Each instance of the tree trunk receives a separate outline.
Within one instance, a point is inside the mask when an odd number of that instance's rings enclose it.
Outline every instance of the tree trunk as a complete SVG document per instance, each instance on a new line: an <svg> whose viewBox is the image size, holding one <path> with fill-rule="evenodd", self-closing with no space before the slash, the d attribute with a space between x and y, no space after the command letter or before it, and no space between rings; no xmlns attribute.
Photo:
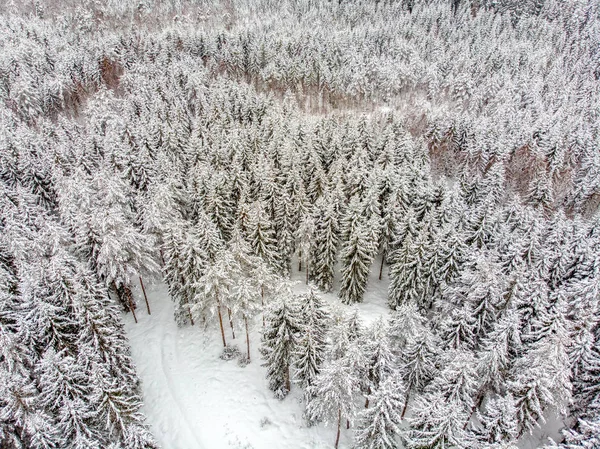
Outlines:
<svg viewBox="0 0 600 449"><path fill-rule="evenodd" d="M226 343L224 329L222 320L221 307L220 303L217 296L217 307L219 322L222 339L223 345L225 348L227 345Z"/></svg>
<svg viewBox="0 0 600 449"><path fill-rule="evenodd" d="M134 318L135 323L139 323L138 322L135 312L135 307L133 301L133 296L131 291L128 287L124 286L124 292L129 305L129 307L131 311Z"/></svg>
<svg viewBox="0 0 600 449"><path fill-rule="evenodd" d="M232 334L232 338L235 339L235 335L233 323L232 319L231 310L229 307L227 307L228 317L231 330Z"/></svg>
<svg viewBox="0 0 600 449"><path fill-rule="evenodd" d="M244 316L245 328L246 333L247 351L247 357L249 363L251 359L250 356L250 342L249 338L248 323L247 318L248 317Z"/></svg>
<svg viewBox="0 0 600 449"><path fill-rule="evenodd" d="M302 262L301 253L299 250L298 257L298 271L302 271Z"/></svg>
<svg viewBox="0 0 600 449"><path fill-rule="evenodd" d="M405 402L402 412L401 416L401 420L403 419L407 410L408 404L409 402L410 390L408 390L406 395Z"/></svg>
<svg viewBox="0 0 600 449"><path fill-rule="evenodd" d="M346 426L347 431L349 428L350 430L350 424L349 419L347 419Z"/></svg>
<svg viewBox="0 0 600 449"><path fill-rule="evenodd" d="M261 285L261 297L262 315L262 319L263 329L265 325L265 316L264 297L264 285Z"/></svg>
<svg viewBox="0 0 600 449"><path fill-rule="evenodd" d="M190 305L188 300L186 298L186 303L188 311L188 315L190 320L191 325L194 326L194 321L193 316L191 310L191 305Z"/></svg>
<svg viewBox="0 0 600 449"><path fill-rule="evenodd" d="M309 265L307 260L306 265L306 280L305 282L307 286L309 282Z"/></svg>
<svg viewBox="0 0 600 449"><path fill-rule="evenodd" d="M290 376L290 369L289 365L285 367L285 384L286 390L289 392L291 389Z"/></svg>
<svg viewBox="0 0 600 449"><path fill-rule="evenodd" d="M121 301L126 303L134 318L135 323L138 323L138 321L135 313L131 290L124 286L122 288L122 295L119 289L113 280L113 288L117 296Z"/></svg>
<svg viewBox="0 0 600 449"><path fill-rule="evenodd" d="M337 433L335 443L335 449L337 449L339 444L340 433L341 427L341 408L338 409L338 414Z"/></svg>
<svg viewBox="0 0 600 449"><path fill-rule="evenodd" d="M142 290L145 300L148 314L151 315L151 311L150 308L149 303L145 289L145 287L141 276L139 276L139 279Z"/></svg>
<svg viewBox="0 0 600 449"><path fill-rule="evenodd" d="M383 279L382 278L382 273L384 264L385 256L385 252L382 256L382 258L379 273L379 280Z"/></svg>

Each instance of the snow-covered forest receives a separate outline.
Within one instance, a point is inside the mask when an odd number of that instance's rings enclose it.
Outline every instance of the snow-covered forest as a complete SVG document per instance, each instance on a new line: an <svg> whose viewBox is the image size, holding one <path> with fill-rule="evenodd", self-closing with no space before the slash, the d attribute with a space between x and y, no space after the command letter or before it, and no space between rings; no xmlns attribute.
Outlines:
<svg viewBox="0 0 600 449"><path fill-rule="evenodd" d="M225 448L486 449L533 448L591 449L600 447L600 4L597 0L83 0L0 0L0 448L5 449L216 449Z"/></svg>

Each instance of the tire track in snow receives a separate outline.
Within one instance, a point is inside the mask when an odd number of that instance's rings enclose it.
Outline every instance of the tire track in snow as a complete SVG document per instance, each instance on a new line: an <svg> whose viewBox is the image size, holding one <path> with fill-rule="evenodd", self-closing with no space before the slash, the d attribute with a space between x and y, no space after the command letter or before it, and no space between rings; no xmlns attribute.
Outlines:
<svg viewBox="0 0 600 449"><path fill-rule="evenodd" d="M177 392L170 373L168 373L166 368L168 365L166 361L165 347L167 342L171 339L171 349L173 345L172 342L173 340L169 334L167 336L166 325L163 325L162 328L160 348L161 346L161 356L160 358L161 370L165 378L169 394L172 400L176 406L185 423L189 434L192 436L196 443L195 448L185 448L188 449L204 449L204 447L195 431L195 427L190 422L186 411L182 405L182 402Z"/></svg>

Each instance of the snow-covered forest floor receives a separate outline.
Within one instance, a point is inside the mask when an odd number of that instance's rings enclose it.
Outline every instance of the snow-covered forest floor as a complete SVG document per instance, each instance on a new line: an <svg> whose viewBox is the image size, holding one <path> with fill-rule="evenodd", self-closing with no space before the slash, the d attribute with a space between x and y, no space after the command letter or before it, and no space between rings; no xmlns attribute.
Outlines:
<svg viewBox="0 0 600 449"><path fill-rule="evenodd" d="M173 318L173 305L165 285L161 283L146 285L152 315L146 315L140 287L134 292L140 305L137 325L130 314L124 315L124 322L141 382L144 399L144 411L154 435L163 448L176 449L271 449L331 448L335 437L335 425L320 424L308 427L303 418L304 405L302 391L297 385L284 400L278 400L268 388L265 372L258 349L260 344L261 316L255 318L251 332L251 364L241 367L235 359L227 361L221 359L222 347L218 327L213 323L207 327L201 325L178 327ZM388 317L390 311L386 302L388 282L386 266L382 281L378 280L379 260L373 266L363 304L352 306L343 305L337 297L337 288L331 293L318 292L330 307L350 312L356 309L363 324L367 325L381 316ZM548 442L548 437L558 440L563 423L553 415L547 417L547 424L519 442L518 449L531 449L539 447ZM305 292L304 272L299 272L295 264L292 279L297 282L295 288L298 293ZM353 428L341 431L340 448L351 448ZM242 331L238 329L235 340L229 340L229 345L235 345L244 353L245 343Z"/></svg>

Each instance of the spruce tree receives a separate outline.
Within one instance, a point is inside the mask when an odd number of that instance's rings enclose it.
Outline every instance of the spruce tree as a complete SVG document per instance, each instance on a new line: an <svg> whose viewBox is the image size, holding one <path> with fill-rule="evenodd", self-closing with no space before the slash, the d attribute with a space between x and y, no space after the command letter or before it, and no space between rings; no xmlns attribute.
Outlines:
<svg viewBox="0 0 600 449"><path fill-rule="evenodd" d="M288 393L291 387L290 368L292 364L293 355L298 343L299 334L302 330L302 321L296 297L284 294L272 303L267 310L265 327L263 331L261 346L260 350L265 362L263 366L267 366L267 376L269 387L279 399L283 399Z"/></svg>
<svg viewBox="0 0 600 449"><path fill-rule="evenodd" d="M362 449L393 449L399 446L399 436L401 432L399 427L402 420L400 413L405 401L403 387L397 380L392 377L388 377L380 383L376 390L369 396L370 407L360 412L357 418L358 422L358 426L356 432L355 447Z"/></svg>
<svg viewBox="0 0 600 449"><path fill-rule="evenodd" d="M319 375L316 377L315 384L309 388L309 395L312 399L308 402L306 411L305 413L309 421L319 421L326 420L328 423L331 419L335 423L337 430L334 448L338 447L342 421L343 418L349 419L354 416L354 403L357 392L358 378L355 376L353 367L349 366L344 359L330 361L324 365Z"/></svg>
<svg viewBox="0 0 600 449"><path fill-rule="evenodd" d="M349 235L349 239L342 247L341 259L342 263L341 283L339 295L343 303L350 304L362 301L371 267L375 256L377 241L370 228L371 222L358 222L352 229Z"/></svg>
<svg viewBox="0 0 600 449"><path fill-rule="evenodd" d="M316 204L314 213L315 219L314 244L312 246L311 263L311 277L318 287L327 292L331 291L333 288L337 249L339 240L339 230L338 215L336 209L336 205L332 202L334 197L328 196L327 199L320 199Z"/></svg>
<svg viewBox="0 0 600 449"><path fill-rule="evenodd" d="M315 379L318 374L325 359L326 345L326 335L329 325L330 318L321 298L311 289L308 293L300 296L299 301L301 312L303 326L297 344L294 356L295 359L296 377L300 380L302 387L307 388L313 385Z"/></svg>

